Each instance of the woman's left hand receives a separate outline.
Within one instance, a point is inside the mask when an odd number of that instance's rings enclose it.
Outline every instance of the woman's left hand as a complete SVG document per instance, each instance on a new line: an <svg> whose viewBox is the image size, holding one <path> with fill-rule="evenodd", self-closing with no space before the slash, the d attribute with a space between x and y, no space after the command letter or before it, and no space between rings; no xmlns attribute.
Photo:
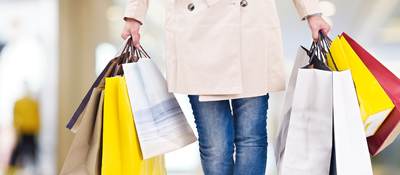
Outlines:
<svg viewBox="0 0 400 175"><path fill-rule="evenodd" d="M307 19L310 29L312 33L312 37L314 40L318 40L319 36L319 31L322 31L323 34L328 35L329 31L330 33L330 28L331 28L329 24L319 15L313 15L308 17L307 18Z"/></svg>

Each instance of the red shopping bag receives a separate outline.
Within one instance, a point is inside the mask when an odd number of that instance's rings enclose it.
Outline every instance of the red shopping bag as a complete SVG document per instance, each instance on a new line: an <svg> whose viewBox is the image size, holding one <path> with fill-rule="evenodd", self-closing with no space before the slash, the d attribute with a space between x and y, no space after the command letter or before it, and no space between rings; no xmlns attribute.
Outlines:
<svg viewBox="0 0 400 175"><path fill-rule="evenodd" d="M364 49L355 41L349 36L345 32L342 35L350 45L370 71L375 77L392 101L395 105L395 108L386 119L374 135L367 138L370 154L374 156L376 155L393 142L400 132L400 79L397 77L376 59Z"/></svg>

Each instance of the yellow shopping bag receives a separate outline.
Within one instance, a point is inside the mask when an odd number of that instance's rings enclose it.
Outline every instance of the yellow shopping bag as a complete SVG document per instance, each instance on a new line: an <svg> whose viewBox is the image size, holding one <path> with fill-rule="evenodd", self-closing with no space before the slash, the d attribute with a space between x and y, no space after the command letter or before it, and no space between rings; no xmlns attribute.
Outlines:
<svg viewBox="0 0 400 175"><path fill-rule="evenodd" d="M112 78L106 78L104 105L103 139L102 160L102 175L162 175L166 174L164 164L164 157L160 156L145 160L142 160L141 151L135 127L128 94L124 77L114 77Z"/></svg>
<svg viewBox="0 0 400 175"><path fill-rule="evenodd" d="M339 36L333 40L330 49L332 56L328 60L328 65L331 69L339 71L350 69L352 74L353 79L355 84L356 90L361 112L362 119L364 123L366 134L367 136L371 136L375 133L382 123L393 109L394 105L388 96L373 75L364 64L362 61L343 37Z"/></svg>

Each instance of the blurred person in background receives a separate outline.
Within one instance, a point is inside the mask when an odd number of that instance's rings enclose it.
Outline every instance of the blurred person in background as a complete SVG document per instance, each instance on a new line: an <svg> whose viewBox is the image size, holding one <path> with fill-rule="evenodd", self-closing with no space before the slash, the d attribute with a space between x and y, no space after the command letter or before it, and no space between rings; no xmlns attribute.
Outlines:
<svg viewBox="0 0 400 175"><path fill-rule="evenodd" d="M170 0L167 4L165 25L166 33L166 48L167 78L169 91L176 93L188 94L192 108L199 137L200 154L204 175L265 175L267 156L267 130L266 126L269 92L284 90L285 86L281 32L280 24L274 0ZM125 16L125 26L121 35L125 39L131 36L135 47L140 48L140 28L143 23L150 0L128 0ZM318 32L322 31L326 35L331 27L322 19L317 0L293 0L301 19L307 20L314 40L318 39Z"/></svg>
<svg viewBox="0 0 400 175"><path fill-rule="evenodd" d="M20 169L29 164L35 165L37 160L37 155L38 147L37 138L39 133L40 127L40 119L39 106L38 102L28 90L26 90L26 94L21 98L16 101L14 107L14 118L13 122L17 135L17 143L12 153L8 170L7 175L15 174ZM26 89L27 89L27 83L25 83Z"/></svg>
<svg viewBox="0 0 400 175"><path fill-rule="evenodd" d="M37 158L31 159L30 150L34 150L36 154L36 139L38 134L35 128L39 128L40 124L39 119L35 127L34 116L40 116L33 112L35 108L38 108L37 99L33 94L37 94L41 91L45 76L49 69L46 66L46 54L43 42L35 29L34 31L22 16L17 15L12 17L4 24L9 28L1 35L6 44L0 55L0 127L7 130L15 130L16 134L10 131L1 134L7 137L3 139L3 149L0 154L8 156L3 159L7 165L15 165L5 170L12 173L16 166L23 166L22 172L28 172L32 174L31 170L38 170L32 163ZM26 121L28 123L24 123L20 126L18 121ZM25 124L32 126L25 129ZM28 148L24 145L30 145ZM24 112L25 110L30 112Z"/></svg>

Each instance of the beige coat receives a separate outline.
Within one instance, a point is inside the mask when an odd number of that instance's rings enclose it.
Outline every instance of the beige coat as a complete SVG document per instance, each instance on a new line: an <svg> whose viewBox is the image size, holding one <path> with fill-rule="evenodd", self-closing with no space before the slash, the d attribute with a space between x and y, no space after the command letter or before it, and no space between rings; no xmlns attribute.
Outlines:
<svg viewBox="0 0 400 175"><path fill-rule="evenodd" d="M201 95L200 100L206 101L248 97L264 95L272 91L277 91L285 89L282 42L280 25L274 0L168 0L166 22L166 48L167 78L169 90L176 93ZM125 17L133 18L143 22L148 6L148 0L128 0ZM319 13L318 0L293 0L301 18L309 15Z"/></svg>

